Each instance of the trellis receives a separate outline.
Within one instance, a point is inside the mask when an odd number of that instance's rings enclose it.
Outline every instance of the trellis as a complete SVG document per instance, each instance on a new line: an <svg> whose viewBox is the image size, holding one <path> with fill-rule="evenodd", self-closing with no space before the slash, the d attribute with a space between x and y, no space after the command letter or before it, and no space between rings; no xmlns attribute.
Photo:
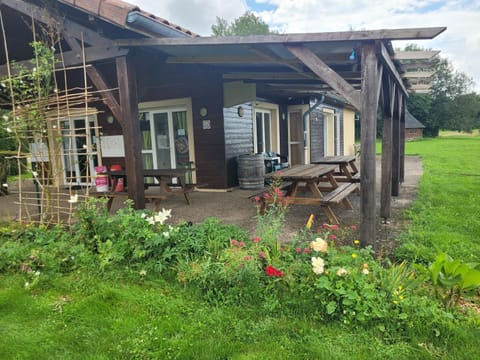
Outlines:
<svg viewBox="0 0 480 360"><path fill-rule="evenodd" d="M40 29L38 34L32 17L32 34L35 41L40 35L48 39L35 44L51 49L50 56L44 57L40 51L34 49L34 62L28 65L18 65L8 59L8 43L3 24L3 18L0 10L0 22L4 40L3 48L7 57L8 76L0 80L2 85L2 96L0 100L0 106L9 110L3 117L2 125L16 141L17 147L16 155L12 157L16 164L19 176L17 190L12 196L18 196L16 220L41 223L47 225L72 222L72 215L78 205L88 194L94 175L90 170L95 153L94 147L100 148L97 138L97 145L91 141L90 134L97 128L90 126L89 118L97 115L97 110L91 104L99 99L98 92L94 91L87 84L86 70L88 66L83 58L83 65L74 67L64 67L62 50L58 32L53 25ZM86 169L83 179L84 187L77 183L78 174L65 172L66 164L73 164L81 158L85 162L82 166ZM82 69L84 78L84 87L69 88L67 72ZM72 129L65 126L74 117L84 119L85 126ZM36 73L42 65L50 69L45 72L43 80L42 75ZM53 85L50 92L42 86L44 82ZM80 148L75 145L84 143Z"/></svg>

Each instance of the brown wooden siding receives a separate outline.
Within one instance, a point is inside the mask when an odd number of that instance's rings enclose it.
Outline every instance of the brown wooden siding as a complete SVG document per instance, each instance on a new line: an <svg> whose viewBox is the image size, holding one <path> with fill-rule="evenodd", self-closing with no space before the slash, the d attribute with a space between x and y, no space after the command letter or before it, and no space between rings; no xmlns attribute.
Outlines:
<svg viewBox="0 0 480 360"><path fill-rule="evenodd" d="M156 101L187 97L192 99L193 124L195 148L195 163L197 179L197 183L204 184L210 188L228 188L225 154L224 124L223 117L223 87L221 77L208 71L208 69L197 66L185 66L165 65L152 58L146 57L138 59L137 74L139 102ZM103 132L108 136L118 132L118 128L113 126ZM199 114L202 107L207 107L208 114L204 118ZM204 120L210 120L210 129L203 129ZM110 79L113 85L117 79ZM103 126L107 123L102 121Z"/></svg>

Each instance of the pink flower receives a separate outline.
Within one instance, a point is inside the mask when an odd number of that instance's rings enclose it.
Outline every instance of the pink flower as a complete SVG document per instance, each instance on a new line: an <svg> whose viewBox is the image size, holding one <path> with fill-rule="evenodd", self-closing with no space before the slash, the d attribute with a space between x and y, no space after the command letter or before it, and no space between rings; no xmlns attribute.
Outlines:
<svg viewBox="0 0 480 360"><path fill-rule="evenodd" d="M329 235L329 239L334 240L338 237L334 234L330 234L332 235Z"/></svg>
<svg viewBox="0 0 480 360"><path fill-rule="evenodd" d="M324 230L325 229L330 229L330 225L325 223L323 225Z"/></svg>
<svg viewBox="0 0 480 360"><path fill-rule="evenodd" d="M266 259L266 256L265 252L261 251L258 253L258 254L260 258L265 259Z"/></svg>
<svg viewBox="0 0 480 360"><path fill-rule="evenodd" d="M274 191L275 194L279 196L283 196L283 194L281 190L277 187L275 187L273 191Z"/></svg>
<svg viewBox="0 0 480 360"><path fill-rule="evenodd" d="M260 242L260 237L256 236L258 237L254 237L252 241L255 243L256 243Z"/></svg>
<svg viewBox="0 0 480 360"><path fill-rule="evenodd" d="M245 257L244 255L244 260L247 261L253 260L252 259L252 257L248 255L246 255Z"/></svg>
<svg viewBox="0 0 480 360"><path fill-rule="evenodd" d="M266 193L262 196L266 199L267 199L271 196L267 193Z"/></svg>
<svg viewBox="0 0 480 360"><path fill-rule="evenodd" d="M357 230L357 226L355 225L351 225L350 228L352 230Z"/></svg>
<svg viewBox="0 0 480 360"><path fill-rule="evenodd" d="M254 198L256 202L260 202L261 198L259 196L255 196L255 198Z"/></svg>
<svg viewBox="0 0 480 360"><path fill-rule="evenodd" d="M338 230L339 228L340 227L336 224L332 225L330 225L330 229L334 230Z"/></svg>
<svg viewBox="0 0 480 360"><path fill-rule="evenodd" d="M303 253L307 253L307 254L311 252L311 249L309 248L304 248Z"/></svg>
<svg viewBox="0 0 480 360"><path fill-rule="evenodd" d="M238 245L240 247L245 247L245 242L241 241L243 242L239 242Z"/></svg>
<svg viewBox="0 0 480 360"><path fill-rule="evenodd" d="M233 239L231 240L230 241L231 245L239 246L237 245L239 244L237 240Z"/></svg>
<svg viewBox="0 0 480 360"><path fill-rule="evenodd" d="M301 253L302 251L302 249L298 247L296 249L295 247L295 251L298 253Z"/></svg>

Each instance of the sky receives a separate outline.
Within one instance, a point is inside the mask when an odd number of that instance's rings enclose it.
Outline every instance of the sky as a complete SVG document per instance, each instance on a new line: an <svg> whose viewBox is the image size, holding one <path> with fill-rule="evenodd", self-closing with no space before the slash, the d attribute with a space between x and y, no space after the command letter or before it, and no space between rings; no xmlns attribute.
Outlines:
<svg viewBox="0 0 480 360"><path fill-rule="evenodd" d="M446 26L447 30L432 40L422 40L411 42L425 48L430 48L441 51L441 56L448 58L457 71L461 71L474 80L475 85L473 90L480 94L480 0L272 0L124 0L130 3L138 5L141 9L157 15L203 36L211 36L211 25L215 23L217 16L230 22L248 10L253 12L269 25L270 29L285 33L328 32L333 31L391 29ZM394 48L403 48L408 42L393 42Z"/></svg>

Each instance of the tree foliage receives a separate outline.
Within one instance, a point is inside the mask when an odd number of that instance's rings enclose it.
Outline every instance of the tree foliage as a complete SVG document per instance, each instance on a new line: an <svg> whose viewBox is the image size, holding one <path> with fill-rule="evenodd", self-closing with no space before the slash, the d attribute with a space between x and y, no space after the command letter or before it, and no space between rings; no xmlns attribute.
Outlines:
<svg viewBox="0 0 480 360"><path fill-rule="evenodd" d="M449 130L471 132L473 129L480 128L480 96L472 91L474 83L472 79L466 74L455 69L451 62L445 58L440 58L434 67L435 72L432 81L430 94L411 94L407 102L407 106L410 112L421 122L426 126L424 133L427 136L437 136L440 129ZM420 51L427 50L415 44L408 44L404 51Z"/></svg>
<svg viewBox="0 0 480 360"><path fill-rule="evenodd" d="M214 36L234 36L257 35L265 35L273 32L269 28L268 24L267 24L253 13L248 11L238 18L236 18L233 22L229 23L225 19L218 17L216 19L216 24L212 25L211 29Z"/></svg>

